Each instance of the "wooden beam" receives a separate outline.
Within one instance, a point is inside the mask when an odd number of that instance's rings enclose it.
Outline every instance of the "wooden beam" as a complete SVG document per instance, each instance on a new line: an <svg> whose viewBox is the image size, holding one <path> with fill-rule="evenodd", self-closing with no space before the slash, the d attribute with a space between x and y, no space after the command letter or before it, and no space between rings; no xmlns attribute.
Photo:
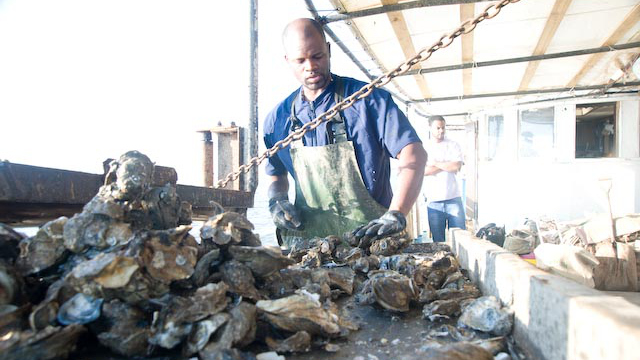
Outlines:
<svg viewBox="0 0 640 360"><path fill-rule="evenodd" d="M556 0L554 5L548 18L542 33L534 50L533 55L541 55L546 53L548 47L552 40L570 5L572 0ZM531 61L528 65L520 84L519 90L527 90L532 79L536 72L539 62L537 61Z"/></svg>
<svg viewBox="0 0 640 360"><path fill-rule="evenodd" d="M416 55L417 53L412 41L411 35L408 29L404 16L401 11L388 12L387 15L391 24L397 39L402 49L405 59L408 59ZM414 78L421 92L422 96L426 98L431 96L431 94L424 76L420 75L415 75ZM382 0L382 5L390 5L397 4L398 0ZM416 64L416 67L420 67L420 64Z"/></svg>
<svg viewBox="0 0 640 360"><path fill-rule="evenodd" d="M614 31L604 42L601 46L608 46L613 45L622 40L624 35L640 20L640 4L637 4L627 15L618 27ZM593 68L598 61L602 58L603 54L594 54L587 60L583 66L566 86L569 87L575 87L588 71Z"/></svg>
<svg viewBox="0 0 640 360"><path fill-rule="evenodd" d="M322 22L327 23L346 20L380 14L386 13L394 11L399 11L424 7L450 5L469 4L490 1L492 0L418 0L414 1L409 1L398 4L397 2L389 5L384 5L380 7L371 8L362 10L358 10L350 12L345 11L345 6L335 6L337 10L341 12L340 14L322 17Z"/></svg>
<svg viewBox="0 0 640 360"><path fill-rule="evenodd" d="M474 32L461 35L462 47L462 63L473 63L474 59ZM468 68L463 70L463 94L468 95L472 93L473 86L472 85L472 68ZM460 23L475 16L475 4L460 4Z"/></svg>

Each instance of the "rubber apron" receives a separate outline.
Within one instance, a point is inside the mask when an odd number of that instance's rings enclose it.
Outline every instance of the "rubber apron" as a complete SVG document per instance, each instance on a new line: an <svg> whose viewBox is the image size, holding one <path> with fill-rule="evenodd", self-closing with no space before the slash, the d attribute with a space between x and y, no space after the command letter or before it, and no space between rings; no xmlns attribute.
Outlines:
<svg viewBox="0 0 640 360"><path fill-rule="evenodd" d="M294 244L300 242L305 243L315 237L323 238L330 235L340 236L383 215L387 210L372 198L365 186L357 163L353 144L347 138L343 114L339 113L327 123L327 128L330 144L323 146L304 146L301 139L292 143L290 152L296 177L296 196L295 205L300 213L304 227L302 231L278 229L277 236L279 244L289 248ZM336 76L335 85L336 103L342 100L342 80ZM295 108L292 104L291 114L293 124L302 124L295 116Z"/></svg>

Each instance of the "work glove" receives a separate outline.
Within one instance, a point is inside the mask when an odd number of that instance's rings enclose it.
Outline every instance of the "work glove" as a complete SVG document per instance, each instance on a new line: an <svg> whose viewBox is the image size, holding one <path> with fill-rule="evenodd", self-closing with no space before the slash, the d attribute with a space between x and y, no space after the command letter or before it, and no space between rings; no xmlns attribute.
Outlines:
<svg viewBox="0 0 640 360"><path fill-rule="evenodd" d="M393 210L392 211L388 211L379 218L371 221L367 224L360 227L353 231L352 234L356 239L360 239L366 236L369 238L379 238L398 233L404 230L406 226L406 218L401 212Z"/></svg>
<svg viewBox="0 0 640 360"><path fill-rule="evenodd" d="M289 202L287 195L276 196L270 199L269 200L269 209L274 223L279 229L298 230L302 230L303 228L299 213L295 206Z"/></svg>

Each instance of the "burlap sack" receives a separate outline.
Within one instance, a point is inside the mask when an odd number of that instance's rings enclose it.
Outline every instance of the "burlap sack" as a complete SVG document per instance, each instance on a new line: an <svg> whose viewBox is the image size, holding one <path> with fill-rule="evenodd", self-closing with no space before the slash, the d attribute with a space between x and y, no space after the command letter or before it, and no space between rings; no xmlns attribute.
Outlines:
<svg viewBox="0 0 640 360"><path fill-rule="evenodd" d="M527 231L521 230L513 230L510 234L506 236L503 246L503 248L509 251L520 255L527 254L532 252L535 246L535 236Z"/></svg>
<svg viewBox="0 0 640 360"><path fill-rule="evenodd" d="M564 244L557 244L541 243L534 251L536 259L536 266L541 269L557 275L565 277L576 281L591 288L595 288L594 269L599 263L597 258L592 254L580 247Z"/></svg>
<svg viewBox="0 0 640 360"><path fill-rule="evenodd" d="M606 240L595 245L596 250L595 255L599 263L594 269L594 279L596 289L611 291L638 291L638 280L637 271L636 254L632 245L623 243L617 242L617 257L612 244Z"/></svg>

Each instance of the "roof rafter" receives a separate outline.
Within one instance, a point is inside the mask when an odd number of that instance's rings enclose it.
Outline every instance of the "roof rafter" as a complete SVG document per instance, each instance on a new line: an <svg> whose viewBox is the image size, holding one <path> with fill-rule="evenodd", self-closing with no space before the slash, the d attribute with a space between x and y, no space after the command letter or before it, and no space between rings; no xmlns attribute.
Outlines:
<svg viewBox="0 0 640 360"><path fill-rule="evenodd" d="M552 40L570 5L573 0L556 0L544 28L542 33L534 50L533 55L541 55L546 53L548 47ZM519 90L526 90L529 86L532 79L540 63L536 61L531 61L528 65L520 84Z"/></svg>
<svg viewBox="0 0 640 360"><path fill-rule="evenodd" d="M401 11L394 11L392 12L388 12L387 15L404 55L406 59L408 59L416 55L416 51L407 25L404 16ZM431 96L426 80L422 75L415 75L414 78L418 86L423 97L427 98ZM397 4L398 0L382 0L383 5ZM420 66L418 63L416 67Z"/></svg>
<svg viewBox="0 0 640 360"><path fill-rule="evenodd" d="M462 53L462 62L464 63L473 62L474 58L474 32L469 32L471 33L461 35ZM463 70L463 94L468 95L472 93L473 86L472 69L468 68ZM461 23L468 19L472 19L475 15L475 4L460 4L460 21Z"/></svg>
<svg viewBox="0 0 640 360"><path fill-rule="evenodd" d="M625 18L609 37L605 41L601 46L608 46L613 45L620 41L625 34L640 20L640 4L637 4L627 15ZM593 55L587 60L583 66L569 82L566 87L574 87L590 69L592 69L598 61L602 58L603 54L598 53Z"/></svg>
<svg viewBox="0 0 640 360"><path fill-rule="evenodd" d="M355 18L368 16L386 13L394 11L399 11L417 8L434 6L466 4L491 1L492 0L417 0L415 1L405 2L398 4L396 3L368 9L360 10L322 17L322 21L326 23L348 20ZM335 6L339 11L345 7Z"/></svg>

